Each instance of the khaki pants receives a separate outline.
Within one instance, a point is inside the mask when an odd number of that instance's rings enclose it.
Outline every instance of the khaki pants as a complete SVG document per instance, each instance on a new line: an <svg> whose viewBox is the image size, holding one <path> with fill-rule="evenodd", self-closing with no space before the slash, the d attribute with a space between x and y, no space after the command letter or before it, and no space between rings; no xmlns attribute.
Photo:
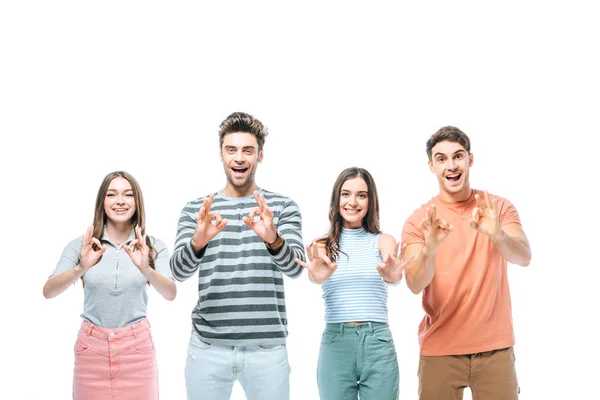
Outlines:
<svg viewBox="0 0 600 400"><path fill-rule="evenodd" d="M463 390L468 386L471 390L473 400L517 400L519 391L515 367L515 357L513 347L479 353L451 356L421 356L419 364L419 400L459 400L463 398Z"/></svg>

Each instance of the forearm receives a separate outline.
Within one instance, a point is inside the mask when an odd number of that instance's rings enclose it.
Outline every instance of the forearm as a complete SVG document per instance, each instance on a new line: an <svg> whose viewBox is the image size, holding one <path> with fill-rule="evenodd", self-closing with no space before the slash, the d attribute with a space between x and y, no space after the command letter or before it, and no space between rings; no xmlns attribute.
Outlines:
<svg viewBox="0 0 600 400"><path fill-rule="evenodd" d="M43 294L45 298L49 299L57 296L62 293L72 284L78 279L82 277L85 271L78 265L64 272L49 278L44 286L43 290Z"/></svg>
<svg viewBox="0 0 600 400"><path fill-rule="evenodd" d="M508 262L522 266L528 266L531 260L531 252L528 240L524 237L513 237L501 230L498 236L491 238L496 247L502 255Z"/></svg>
<svg viewBox="0 0 600 400"><path fill-rule="evenodd" d="M269 251L274 262L278 269L284 274L292 278L296 278L300 276L303 270L302 266L295 261L296 258L300 259L304 261L305 257L301 247L291 244L293 245L288 244L286 239L279 249Z"/></svg>
<svg viewBox="0 0 600 400"><path fill-rule="evenodd" d="M185 243L183 243L177 247L169 261L170 267L174 278L178 281L184 281L191 277L199 268L199 264L204 252L204 248L199 255L195 253L189 240Z"/></svg>
<svg viewBox="0 0 600 400"><path fill-rule="evenodd" d="M426 287L430 284L433 279L435 271L435 266L436 250L430 251L425 247L424 247L413 263L406 267L405 274L408 288L415 294L418 294Z"/></svg>
<svg viewBox="0 0 600 400"><path fill-rule="evenodd" d="M152 286L167 300L171 301L175 299L176 295L176 287L175 283L172 279L165 276L161 274L155 270L150 268L145 276L150 284Z"/></svg>

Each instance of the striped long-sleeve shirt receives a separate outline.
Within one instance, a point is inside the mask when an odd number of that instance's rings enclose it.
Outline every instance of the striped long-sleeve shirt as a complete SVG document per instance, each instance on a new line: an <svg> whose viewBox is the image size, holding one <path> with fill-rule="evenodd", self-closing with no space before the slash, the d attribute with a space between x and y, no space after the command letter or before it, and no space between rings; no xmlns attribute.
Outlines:
<svg viewBox="0 0 600 400"><path fill-rule="evenodd" d="M284 239L284 245L277 254L271 255L260 237L242 221L242 217L249 215L250 211L258 206L253 195L236 198L226 196L221 192L216 193L210 211L218 211L228 222L224 229L208 243L198 257L191 248L191 239L195 230L198 212L206 196L190 202L183 208L179 221L174 253L169 261L173 275L179 282L189 278L198 270L198 285L199 299L192 312L193 326L204 342L221 345L235 345L257 344L268 345L283 344L287 335L287 319L285 302L283 274L296 279L301 273L303 268L295 262L295 258L305 259L301 228L301 216L298 206L294 201L279 194L260 189L268 206L274 212L274 225Z"/></svg>

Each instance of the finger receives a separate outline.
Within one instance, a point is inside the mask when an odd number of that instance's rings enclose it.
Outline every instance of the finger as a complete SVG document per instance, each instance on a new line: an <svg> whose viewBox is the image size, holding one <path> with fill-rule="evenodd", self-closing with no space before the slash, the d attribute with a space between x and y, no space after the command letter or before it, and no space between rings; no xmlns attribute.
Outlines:
<svg viewBox="0 0 600 400"><path fill-rule="evenodd" d="M406 251L407 245L408 244L405 244L401 245L401 242L398 242L396 246L396 253L398 256L398 258L403 259ZM398 247L400 251L399 254L398 253ZM398 246L402 245L401 246L401 247Z"/></svg>
<svg viewBox="0 0 600 400"><path fill-rule="evenodd" d="M242 216L242 221L248 226L253 229L254 223L248 216L244 216L243 218Z"/></svg>
<svg viewBox="0 0 600 400"><path fill-rule="evenodd" d="M498 206L498 201L497 197L492 197L491 200L491 207L494 212L497 212Z"/></svg>
<svg viewBox="0 0 600 400"><path fill-rule="evenodd" d="M492 209L492 205L491 203L489 194L487 190L484 192L485 203L488 208Z"/></svg>
<svg viewBox="0 0 600 400"><path fill-rule="evenodd" d="M249 221L255 222L255 216L258 215L259 215L260 218L261 209L259 208L255 208L251 210L248 216L248 218L251 220Z"/></svg>
<svg viewBox="0 0 600 400"><path fill-rule="evenodd" d="M309 261L312 261L313 257L312 251L311 246L312 248L313 243L312 243L308 245L305 245L306 253L307 257Z"/></svg>
<svg viewBox="0 0 600 400"><path fill-rule="evenodd" d="M86 232L83 237L82 246L84 247L89 245L90 243L93 232L93 225L91 225L87 228Z"/></svg>
<svg viewBox="0 0 600 400"><path fill-rule="evenodd" d="M107 246L103 246L99 240L97 238L93 237L92 236L91 241L93 244L97 244L96 245L100 250L102 247L106 247Z"/></svg>
<svg viewBox="0 0 600 400"><path fill-rule="evenodd" d="M480 194L475 194L475 198L478 204L478 207L485 210L486 204L481 198L479 195Z"/></svg>
<svg viewBox="0 0 600 400"><path fill-rule="evenodd" d="M215 221L214 225L216 226L217 225L222 221L222 216L221 218L220 213L215 211L216 212L210 212L209 215L212 223L213 219Z"/></svg>
<svg viewBox="0 0 600 400"><path fill-rule="evenodd" d="M480 212L483 210L479 209L481 208L475 207L472 212L472 219L474 222L478 222L480 218Z"/></svg>
<svg viewBox="0 0 600 400"><path fill-rule="evenodd" d="M313 247L312 245L312 259L317 258L319 255L318 244L316 243L315 242Z"/></svg>
<svg viewBox="0 0 600 400"><path fill-rule="evenodd" d="M468 222L470 227L474 229L477 229L477 225L479 225L472 219L471 218Z"/></svg>
<svg viewBox="0 0 600 400"><path fill-rule="evenodd" d="M437 218L437 213L435 204L432 204L431 207L431 217L430 221L432 222L436 220Z"/></svg>
<svg viewBox="0 0 600 400"><path fill-rule="evenodd" d="M214 193L211 193L203 202L202 207L206 208L204 209L206 210L210 210L214 200Z"/></svg>
<svg viewBox="0 0 600 400"><path fill-rule="evenodd" d="M337 269L338 265L337 263L330 263L328 266L329 268L332 272L333 273Z"/></svg>
<svg viewBox="0 0 600 400"><path fill-rule="evenodd" d="M259 209L263 210L263 204L265 204L261 201L264 199L261 194L260 196L257 190L256 189L253 193L257 204Z"/></svg>
<svg viewBox="0 0 600 400"><path fill-rule="evenodd" d="M309 270L311 270L311 268L309 264L298 258L295 258L295 262L302 266L303 267Z"/></svg>
<svg viewBox="0 0 600 400"><path fill-rule="evenodd" d="M228 219L224 218L222 218L215 226L218 230L219 231L223 230L224 228L228 223Z"/></svg>
<svg viewBox="0 0 600 400"><path fill-rule="evenodd" d="M128 246L123 246L127 249L132 250L130 251L135 251L136 247L139 245L140 241L137 239L135 239L131 241Z"/></svg>

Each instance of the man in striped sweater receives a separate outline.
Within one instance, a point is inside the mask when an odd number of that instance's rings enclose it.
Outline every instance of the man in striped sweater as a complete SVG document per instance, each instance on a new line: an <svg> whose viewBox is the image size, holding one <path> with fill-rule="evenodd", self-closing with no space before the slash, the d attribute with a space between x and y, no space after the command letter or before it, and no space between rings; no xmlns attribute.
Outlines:
<svg viewBox="0 0 600 400"><path fill-rule="evenodd" d="M229 400L234 381L239 380L249 400L289 400L289 367L286 348L287 324L283 274L296 279L303 270L294 258L305 260L301 232L301 214L295 202L285 196L259 188L255 182L256 167L263 159L263 148L267 130L262 123L251 115L237 112L230 115L219 125L220 155L227 179L225 189L187 203L180 216L175 247L170 263L173 275L179 282L188 279L198 270L199 299L192 312L192 332L186 365L186 386L188 399Z"/></svg>

